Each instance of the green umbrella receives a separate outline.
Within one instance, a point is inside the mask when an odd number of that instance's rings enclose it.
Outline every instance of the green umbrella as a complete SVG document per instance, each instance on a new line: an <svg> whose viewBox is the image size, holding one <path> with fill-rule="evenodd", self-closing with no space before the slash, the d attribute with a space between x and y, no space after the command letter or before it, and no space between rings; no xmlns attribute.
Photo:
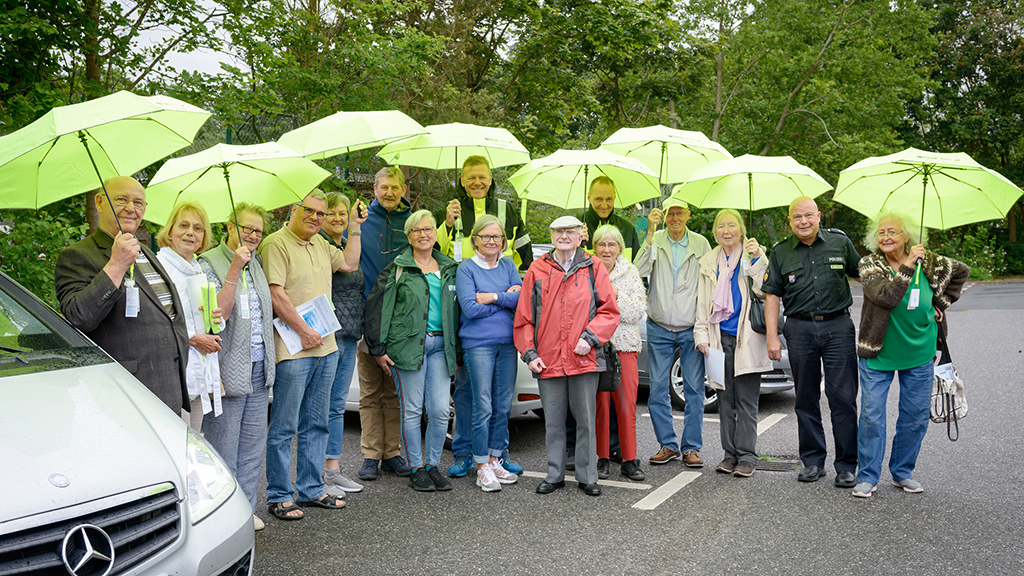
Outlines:
<svg viewBox="0 0 1024 576"><path fill-rule="evenodd" d="M183 201L195 201L207 210L211 222L225 222L234 219L233 207L238 199L251 202L269 210L300 201L331 173L290 149L275 142L247 146L219 144L195 154L169 160L159 169L147 188L148 206L144 218L160 225L167 221L175 205Z"/></svg>
<svg viewBox="0 0 1024 576"><path fill-rule="evenodd" d="M427 133L390 143L377 154L388 164L420 167L432 169L461 169L463 160L472 155L485 156L491 168L527 163L530 159L529 151L508 131L502 128L488 127L459 123L426 126Z"/></svg>
<svg viewBox="0 0 1024 576"><path fill-rule="evenodd" d="M400 111L341 111L286 133L279 138L277 142L298 152L305 157L314 160L325 159L333 156L384 145L390 142L428 132L419 123Z"/></svg>
<svg viewBox="0 0 1024 576"><path fill-rule="evenodd" d="M114 176L129 175L190 144L196 133L211 114L184 102L165 96L140 96L123 91L90 101L55 108L31 124L0 139L0 208L37 208L83 192L101 187L104 181Z"/></svg>
<svg viewBox="0 0 1024 576"><path fill-rule="evenodd" d="M981 165L965 153L936 153L910 148L887 156L866 158L842 171L836 189L835 200L871 217L886 209L897 210L919 219L922 228L946 229L965 224L1005 217L1008 211L1022 194L1022 190L1000 174Z"/></svg>
<svg viewBox="0 0 1024 576"><path fill-rule="evenodd" d="M731 154L720 144L711 140L699 131L688 131L669 128L661 125L639 128L621 128L604 141L599 147L628 157L638 159L658 175L661 183L668 184L686 181L698 168L710 162L732 158Z"/></svg>
<svg viewBox="0 0 1024 576"><path fill-rule="evenodd" d="M511 176L509 180L521 198L552 205L565 209L585 209L588 205L588 195L590 182L599 175L607 176L614 181L616 190L616 206L622 208L644 200L661 196L660 186L656 174L638 160L619 155L603 149L586 150L559 150L548 156L532 160Z"/></svg>
<svg viewBox="0 0 1024 576"><path fill-rule="evenodd" d="M698 208L729 208L753 211L772 207L787 206L795 199L802 196L815 197L833 188L814 171L788 156L760 156L747 154L736 158L711 163L697 169L687 182L675 187L672 196Z"/></svg>

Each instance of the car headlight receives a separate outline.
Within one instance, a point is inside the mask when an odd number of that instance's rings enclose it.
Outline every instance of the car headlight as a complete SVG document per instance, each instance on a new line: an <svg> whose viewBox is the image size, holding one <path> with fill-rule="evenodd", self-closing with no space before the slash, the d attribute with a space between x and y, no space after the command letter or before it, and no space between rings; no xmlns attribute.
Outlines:
<svg viewBox="0 0 1024 576"><path fill-rule="evenodd" d="M232 495L235 489L236 483L225 463L212 447L189 427L187 437L187 496L191 519L191 523L195 525L215 510Z"/></svg>

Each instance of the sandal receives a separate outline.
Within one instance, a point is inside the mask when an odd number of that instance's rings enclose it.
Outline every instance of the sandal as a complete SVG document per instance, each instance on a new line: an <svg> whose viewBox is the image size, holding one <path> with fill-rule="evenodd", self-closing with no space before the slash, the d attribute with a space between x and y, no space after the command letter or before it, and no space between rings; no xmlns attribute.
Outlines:
<svg viewBox="0 0 1024 576"><path fill-rule="evenodd" d="M290 521L300 520L304 518L304 513L300 513L299 515L289 515L289 512L296 511L303 512L293 503L271 503L268 507L269 512L275 517L281 520Z"/></svg>
<svg viewBox="0 0 1024 576"><path fill-rule="evenodd" d="M296 504L301 507L305 507L309 506L314 507L318 507L328 509L339 509L345 507L344 499L324 493L320 498L313 500L297 500Z"/></svg>

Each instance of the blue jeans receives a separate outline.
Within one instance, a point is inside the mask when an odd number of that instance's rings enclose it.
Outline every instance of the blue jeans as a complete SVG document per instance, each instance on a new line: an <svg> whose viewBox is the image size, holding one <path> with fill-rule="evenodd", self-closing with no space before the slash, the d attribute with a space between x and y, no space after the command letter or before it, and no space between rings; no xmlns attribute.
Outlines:
<svg viewBox="0 0 1024 576"><path fill-rule="evenodd" d="M446 434L449 408L450 380L446 362L443 336L429 336L425 337L423 365L419 371L403 370L392 367L392 371L398 374L396 381L401 408L402 426L402 443L406 459L413 469L424 467L424 457L427 465L439 465ZM425 456L421 442L421 422L425 408L427 416L427 427L425 437Z"/></svg>
<svg viewBox="0 0 1024 576"><path fill-rule="evenodd" d="M471 348L464 350L465 365L470 377L473 403L472 414L472 446L475 463L487 463L491 456L501 457L508 447L509 441L508 422L510 415L515 383L517 366L517 352L513 344L498 344Z"/></svg>
<svg viewBox="0 0 1024 576"><path fill-rule="evenodd" d="M455 419L452 437L452 452L455 459L463 458L472 455L472 416L473 396L468 372L466 366L460 366L456 372L454 380L454 389L452 393L452 400L454 404Z"/></svg>
<svg viewBox="0 0 1024 576"><path fill-rule="evenodd" d="M208 413L203 422L204 436L225 460L255 512L257 501L257 490L267 437L269 402L269 390L265 383L264 362L260 360L252 363L251 381L253 392L242 397L223 397L222 402L222 412L218 417Z"/></svg>
<svg viewBox="0 0 1024 576"><path fill-rule="evenodd" d="M274 400L270 412L270 423L268 432L266 465L268 503L293 501L293 493L297 491L299 500L314 500L324 495L323 486L320 476L328 438L328 419L331 387L336 373L339 353L335 351L323 357L313 357L285 360L277 363ZM295 489L290 481L291 439L298 434Z"/></svg>
<svg viewBox="0 0 1024 576"><path fill-rule="evenodd" d="M346 403L356 362L356 350L357 340L349 338L338 338L337 343L339 350L339 360L330 395L330 408L328 420L329 435L325 458L337 460L341 457Z"/></svg>
<svg viewBox="0 0 1024 576"><path fill-rule="evenodd" d="M647 340L650 377L649 412L657 439L661 447L666 447L676 451L698 450L702 449L702 433L704 402L704 383L705 371L703 355L694 348L693 328L675 332L666 329L647 319ZM669 374L677 347L679 351L684 387L685 408L681 450L673 425L671 399L669 389Z"/></svg>
<svg viewBox="0 0 1024 576"><path fill-rule="evenodd" d="M897 372L899 379L898 418L889 461L889 468L893 480L899 481L911 478L929 422L931 390L934 373L933 365L930 361L916 368L894 371L881 371L867 368L867 359L859 358L861 397L861 409L858 432L858 467L857 482L867 482L873 485L878 483L882 462L884 458L886 433L886 406L889 389Z"/></svg>

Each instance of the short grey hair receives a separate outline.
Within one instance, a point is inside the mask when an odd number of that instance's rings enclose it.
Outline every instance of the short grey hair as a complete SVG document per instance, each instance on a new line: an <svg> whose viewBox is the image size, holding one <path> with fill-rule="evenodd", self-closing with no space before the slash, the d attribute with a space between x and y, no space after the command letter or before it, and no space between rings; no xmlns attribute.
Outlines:
<svg viewBox="0 0 1024 576"><path fill-rule="evenodd" d="M426 209L421 209L410 215L407 219L404 226L404 231L406 235L410 234L412 229L425 218L429 220L432 226L436 229L437 225L436 221L432 213Z"/></svg>
<svg viewBox="0 0 1024 576"><path fill-rule="evenodd" d="M386 166L377 172L374 177L374 186L376 187L379 183L381 178L386 177L390 177L398 179L400 186L405 186L405 181L404 174L398 166Z"/></svg>
<svg viewBox="0 0 1024 576"><path fill-rule="evenodd" d="M881 222L887 219L892 220L908 238L907 242L904 248L905 253L909 254L910 247L919 244L924 244L927 240L927 232L922 230L919 223L905 213L889 210L884 210L870 220L863 241L864 245L872 252L879 252L877 232Z"/></svg>
<svg viewBox="0 0 1024 576"><path fill-rule="evenodd" d="M328 202L326 194L319 188L315 188L309 192L303 199L308 198L313 198L324 202L326 206L327 202Z"/></svg>
<svg viewBox="0 0 1024 576"><path fill-rule="evenodd" d="M625 245L624 238L620 230L614 225L608 223L597 228L594 233L591 243L592 247L596 250L597 243L606 237L610 236L618 245L621 253L625 250Z"/></svg>
<svg viewBox="0 0 1024 576"><path fill-rule="evenodd" d="M502 242L502 252L506 251L508 244L508 239L505 235L505 230L502 228L501 223L496 216L488 214L484 214L477 219L472 228L471 235L474 239L483 229L492 225L498 225L502 230L503 241ZM476 249L476 240L471 240L474 249Z"/></svg>

